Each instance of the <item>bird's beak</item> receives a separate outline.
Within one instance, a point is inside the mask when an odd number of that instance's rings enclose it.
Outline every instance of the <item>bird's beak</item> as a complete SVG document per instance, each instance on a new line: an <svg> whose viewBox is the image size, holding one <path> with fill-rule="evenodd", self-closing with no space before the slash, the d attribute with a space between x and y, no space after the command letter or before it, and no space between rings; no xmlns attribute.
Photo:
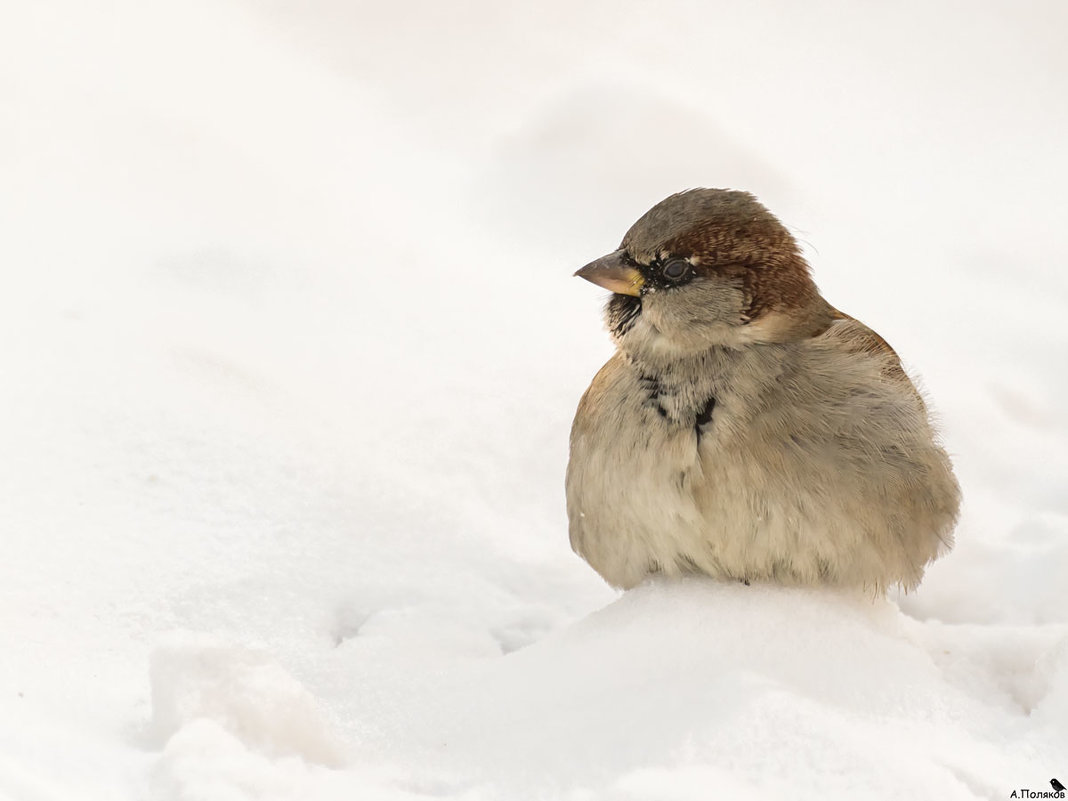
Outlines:
<svg viewBox="0 0 1068 801"><path fill-rule="evenodd" d="M639 270L627 264L623 260L624 251L621 249L596 260L579 269L574 275L585 279L617 294L639 297L644 282L644 278Z"/></svg>

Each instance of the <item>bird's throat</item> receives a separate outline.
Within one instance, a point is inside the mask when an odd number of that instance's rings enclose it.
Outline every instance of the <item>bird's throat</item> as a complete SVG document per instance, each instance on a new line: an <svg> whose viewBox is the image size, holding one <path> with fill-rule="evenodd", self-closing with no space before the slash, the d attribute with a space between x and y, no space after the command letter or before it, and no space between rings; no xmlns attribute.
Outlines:
<svg viewBox="0 0 1068 801"><path fill-rule="evenodd" d="M617 341L623 337L634 327L642 312L642 301L640 297L618 294L613 294L607 304L605 313L607 326L612 335Z"/></svg>

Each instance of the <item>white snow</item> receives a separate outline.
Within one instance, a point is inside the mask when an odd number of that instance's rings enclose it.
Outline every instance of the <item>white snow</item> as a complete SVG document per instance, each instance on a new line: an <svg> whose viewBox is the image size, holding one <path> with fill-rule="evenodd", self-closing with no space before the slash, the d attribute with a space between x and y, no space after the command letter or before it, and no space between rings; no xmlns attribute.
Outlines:
<svg viewBox="0 0 1068 801"><path fill-rule="evenodd" d="M0 634L0 799L56 800L487 799L1005 798L1068 778L1068 242L1068 58L1062 45L1068 17L1063 3L646 3L255 3L238 0L94 4L46 0L7 5L0 31L0 527ZM571 278L572 270L613 247L634 218L668 193L699 185L751 189L799 234L827 298L891 340L932 399L966 494L957 547L914 594L885 601L828 591L656 582L619 596L568 550L562 491L568 428L579 395L610 351L596 290Z"/></svg>

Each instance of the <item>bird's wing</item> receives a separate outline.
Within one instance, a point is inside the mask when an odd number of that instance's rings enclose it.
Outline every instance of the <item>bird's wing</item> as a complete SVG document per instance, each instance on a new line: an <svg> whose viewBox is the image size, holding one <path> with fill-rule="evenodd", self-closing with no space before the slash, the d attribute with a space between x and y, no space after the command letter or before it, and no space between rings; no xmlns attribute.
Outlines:
<svg viewBox="0 0 1068 801"><path fill-rule="evenodd" d="M848 350L858 353L863 353L881 358L885 363L884 374L889 378L905 377L898 355L885 339L858 320L835 309L834 321L825 333L826 336L836 339Z"/></svg>
<svg viewBox="0 0 1068 801"><path fill-rule="evenodd" d="M896 352L879 334L858 320L835 309L832 324L820 336L834 341L847 352L873 357L879 362L881 374L886 380L908 386L923 410L926 411L926 406L919 392L906 373Z"/></svg>

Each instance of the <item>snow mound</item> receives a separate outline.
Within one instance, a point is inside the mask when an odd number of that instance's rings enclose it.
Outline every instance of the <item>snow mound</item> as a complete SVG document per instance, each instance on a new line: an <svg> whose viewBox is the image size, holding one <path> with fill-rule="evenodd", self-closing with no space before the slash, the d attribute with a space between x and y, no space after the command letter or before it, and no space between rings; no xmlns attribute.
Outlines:
<svg viewBox="0 0 1068 801"><path fill-rule="evenodd" d="M1067 743L1063 730L1031 720L1030 710L984 685L956 662L966 659L942 638L915 638L916 625L889 602L844 592L726 585L696 580L646 584L579 623L525 649L454 676L397 711L397 738L412 721L420 721L423 753L418 761L430 771L462 775L501 798L541 797L706 799L711 788L733 788L733 797L845 798L1000 797L1016 786L1037 785ZM1066 640L1061 630L1046 643L1047 650Z"/></svg>
<svg viewBox="0 0 1068 801"><path fill-rule="evenodd" d="M151 654L150 671L154 734L162 741L179 739L179 744L169 743L167 747L187 751L186 741L231 740L270 757L297 756L310 763L336 767L344 762L344 750L331 722L313 695L266 654L231 645L206 635L175 633Z"/></svg>
<svg viewBox="0 0 1068 801"><path fill-rule="evenodd" d="M309 691L265 655L202 635L175 634L151 656L154 729L167 742L149 775L153 797L163 799L347 798L356 793L375 798L628 799L632 801L704 801L710 792L734 798L1005 798L1016 787L1041 787L1068 747L1068 736L1059 722L1068 712L1068 632L1061 626L985 637L973 627L918 622L902 614L894 603L855 592L725 584L698 579L649 582L571 626L513 653L455 661L447 671L410 664L401 676L366 650L348 693L367 702L350 707L354 721L374 724L335 729ZM334 650L338 660L366 635L361 631Z"/></svg>
<svg viewBox="0 0 1068 801"><path fill-rule="evenodd" d="M272 759L247 747L218 724L210 720L200 719L188 724L171 738L151 774L147 793L155 801L252 801L256 799L282 800L315 799L319 801L348 801L354 797L375 799L379 801L416 801L441 796L435 792L426 793L397 786L404 783L380 770L338 771L308 763L295 756Z"/></svg>

